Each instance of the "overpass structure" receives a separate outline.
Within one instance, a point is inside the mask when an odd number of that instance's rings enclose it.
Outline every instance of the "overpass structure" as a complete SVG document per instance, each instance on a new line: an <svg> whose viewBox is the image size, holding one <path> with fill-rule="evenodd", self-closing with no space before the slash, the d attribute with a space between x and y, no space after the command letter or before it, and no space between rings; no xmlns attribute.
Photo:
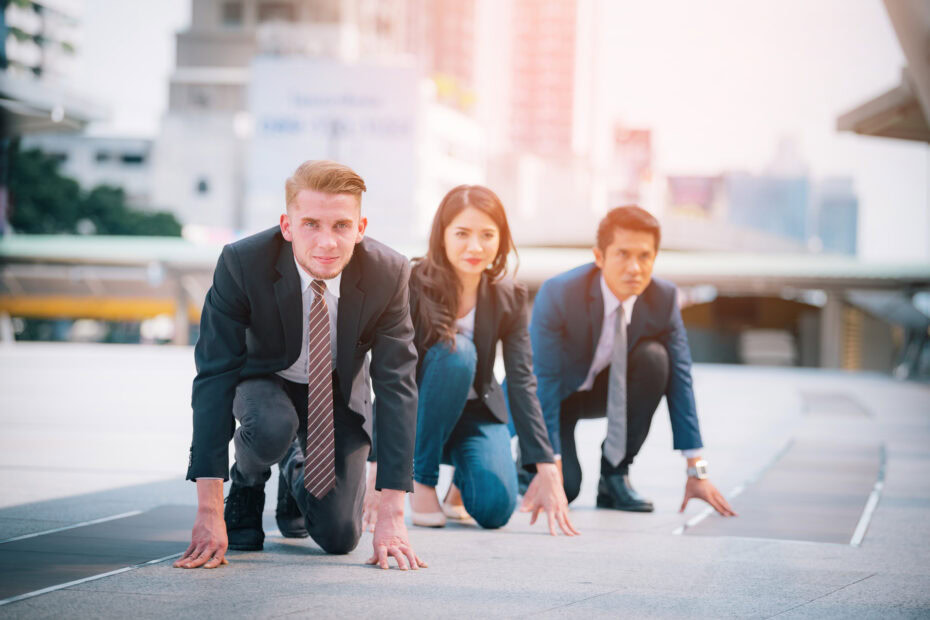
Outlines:
<svg viewBox="0 0 930 620"><path fill-rule="evenodd" d="M930 263L874 263L843 256L662 251L657 260L654 274L675 282L682 290L681 302L688 329L715 334L706 346L720 348L720 337L746 336L747 330L767 329L789 333L796 352L785 359L799 365L884 370L896 369L905 376L915 373L928 343L929 318L914 306L914 295L930 293ZM6 316L6 337L10 339L9 317L141 321L161 316L174 318L174 342L185 345L190 340L189 325L199 323L199 314L222 243L195 243L181 238L8 235L0 239L0 316ZM511 262L517 277L535 291L544 280L567 269L592 260L590 248L523 247ZM421 255L426 248L413 246L399 249L408 256ZM883 351L876 358L876 346Z"/></svg>

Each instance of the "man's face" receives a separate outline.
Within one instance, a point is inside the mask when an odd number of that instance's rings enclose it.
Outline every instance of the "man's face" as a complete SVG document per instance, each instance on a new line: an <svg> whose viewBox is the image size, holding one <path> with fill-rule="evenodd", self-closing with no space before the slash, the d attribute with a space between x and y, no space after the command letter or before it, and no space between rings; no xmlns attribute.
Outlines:
<svg viewBox="0 0 930 620"><path fill-rule="evenodd" d="M367 224L366 218L361 218L359 201L355 196L348 194L328 194L304 188L298 194L286 213L281 215L280 224L283 237L292 243L294 254L298 263L304 270L317 279L330 279L340 274L351 258L356 244L362 240Z"/></svg>
<svg viewBox="0 0 930 620"><path fill-rule="evenodd" d="M606 284L613 294L621 301L633 295L640 295L649 284L656 254L654 238L650 232L616 228L611 242L603 252L596 246L593 250L596 264L602 271Z"/></svg>

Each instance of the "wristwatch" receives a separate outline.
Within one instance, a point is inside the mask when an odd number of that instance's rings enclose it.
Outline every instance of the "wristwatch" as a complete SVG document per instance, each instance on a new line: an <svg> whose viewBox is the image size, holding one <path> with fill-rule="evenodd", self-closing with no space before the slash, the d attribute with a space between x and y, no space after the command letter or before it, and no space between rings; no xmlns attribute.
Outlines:
<svg viewBox="0 0 930 620"><path fill-rule="evenodd" d="M689 467L685 470L689 478L690 477L702 480L707 478L707 461L703 459L700 459L695 462L694 466Z"/></svg>

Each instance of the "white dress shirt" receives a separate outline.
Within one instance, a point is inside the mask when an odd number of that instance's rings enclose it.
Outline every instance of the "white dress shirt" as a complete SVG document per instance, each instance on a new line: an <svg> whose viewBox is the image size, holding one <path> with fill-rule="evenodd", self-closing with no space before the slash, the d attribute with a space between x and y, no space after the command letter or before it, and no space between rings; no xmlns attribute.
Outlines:
<svg viewBox="0 0 930 620"><path fill-rule="evenodd" d="M622 304L624 313L625 327L628 329L638 296L634 295L629 297L622 302L609 289L602 274L599 279L604 305L604 318L600 335L592 364L585 380L577 391L590 391L597 375L610 364L615 336L614 326L618 309ZM681 450L683 457L688 458L700 456L702 449Z"/></svg>
<svg viewBox="0 0 930 620"><path fill-rule="evenodd" d="M474 329L476 310L476 305L464 316L456 320L456 328L457 332L474 342ZM468 400L477 399L478 395L474 388L474 383L469 387Z"/></svg>
<svg viewBox="0 0 930 620"><path fill-rule="evenodd" d="M309 368L308 347L309 311L315 295L310 287L315 278L305 271L294 258L300 278L302 299L302 335L300 355L293 365L276 373L281 377L295 383L308 383ZM341 277L341 273L333 278L325 280L324 298L326 302L330 321L330 334L333 369L336 367L337 339L336 329Z"/></svg>

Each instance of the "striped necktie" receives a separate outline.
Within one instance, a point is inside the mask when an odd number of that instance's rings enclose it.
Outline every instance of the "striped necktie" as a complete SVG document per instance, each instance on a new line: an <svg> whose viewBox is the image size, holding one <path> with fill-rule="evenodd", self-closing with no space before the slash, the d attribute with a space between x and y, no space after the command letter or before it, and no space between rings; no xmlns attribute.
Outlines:
<svg viewBox="0 0 930 620"><path fill-rule="evenodd" d="M308 400L307 433L304 468L304 486L312 496L320 500L335 486L335 471L332 366L329 314L324 296L325 284L322 280L314 280L311 285L314 294L309 313L308 346Z"/></svg>
<svg viewBox="0 0 930 620"><path fill-rule="evenodd" d="M617 467L624 457L626 452L627 430L627 388L626 384L627 372L627 329L624 310L621 304L617 309L614 329L615 333L609 375L607 406L607 434L603 448L603 455L612 466Z"/></svg>

